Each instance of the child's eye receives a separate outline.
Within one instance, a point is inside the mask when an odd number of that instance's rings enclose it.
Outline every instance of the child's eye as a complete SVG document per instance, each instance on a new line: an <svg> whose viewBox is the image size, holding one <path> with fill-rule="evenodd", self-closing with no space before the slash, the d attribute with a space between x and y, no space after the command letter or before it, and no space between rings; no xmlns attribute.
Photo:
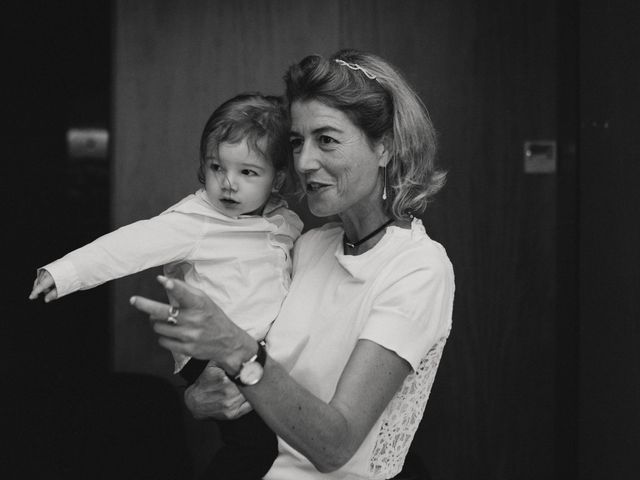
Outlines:
<svg viewBox="0 0 640 480"><path fill-rule="evenodd" d="M256 171L249 169L243 169L241 173L244 175L251 176L258 176L258 174Z"/></svg>
<svg viewBox="0 0 640 480"><path fill-rule="evenodd" d="M297 137L294 137L290 138L290 144L293 151L293 153L299 153L302 147L303 143L302 139Z"/></svg>
<svg viewBox="0 0 640 480"><path fill-rule="evenodd" d="M221 168L222 167L218 164L213 162L210 165L210 169L215 172L219 171Z"/></svg>

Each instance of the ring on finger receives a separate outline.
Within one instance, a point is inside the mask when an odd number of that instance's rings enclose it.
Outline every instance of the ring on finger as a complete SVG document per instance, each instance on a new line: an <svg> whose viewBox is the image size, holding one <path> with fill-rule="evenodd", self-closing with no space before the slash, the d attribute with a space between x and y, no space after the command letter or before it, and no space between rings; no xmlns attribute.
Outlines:
<svg viewBox="0 0 640 480"><path fill-rule="evenodd" d="M169 314L167 320L168 323L172 325L176 325L178 323L177 320L177 316L178 316L180 312L178 307L171 305L169 309Z"/></svg>

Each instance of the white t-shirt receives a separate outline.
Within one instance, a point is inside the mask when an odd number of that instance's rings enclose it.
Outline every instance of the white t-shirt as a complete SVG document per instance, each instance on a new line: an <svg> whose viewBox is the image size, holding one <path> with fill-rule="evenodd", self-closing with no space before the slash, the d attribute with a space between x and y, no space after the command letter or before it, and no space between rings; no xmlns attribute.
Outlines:
<svg viewBox="0 0 640 480"><path fill-rule="evenodd" d="M136 222L109 233L43 267L51 274L55 282L59 298L75 291L92 288L105 282L164 264L166 276L184 279L188 284L201 289L216 302L234 322L257 339L263 339L276 316L289 289L291 274L291 250L302 229L302 223L297 215L286 207L283 200L269 201L262 216L244 215L233 218L218 212L208 199L204 190L198 190L154 218ZM186 363L188 357L176 356L176 372Z"/></svg>
<svg viewBox="0 0 640 480"><path fill-rule="evenodd" d="M354 479L387 479L400 472L408 449L423 414L443 349L451 327L454 290L454 276L452 267L443 247L428 237L420 220L414 218L410 230L392 226L374 248L359 256L344 256L342 241L343 231L340 225L332 224L308 232L299 239L294 248L293 279L289 293L267 338L268 353L283 365L298 382L322 400L330 402L342 372L358 339L368 339L396 352L399 356L408 361L413 369L373 427L352 459L338 471L328 474L319 473L308 460L284 441L279 438L279 456L264 479L271 480Z"/></svg>

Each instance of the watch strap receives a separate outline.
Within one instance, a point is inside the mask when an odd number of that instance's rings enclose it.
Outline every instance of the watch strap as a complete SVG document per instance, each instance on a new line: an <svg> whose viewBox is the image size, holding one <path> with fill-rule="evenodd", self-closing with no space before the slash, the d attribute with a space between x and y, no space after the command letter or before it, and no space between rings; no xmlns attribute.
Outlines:
<svg viewBox="0 0 640 480"><path fill-rule="evenodd" d="M193 358L191 358L179 372L181 377L186 380L188 386L194 383L204 370L208 364L210 360L204 360Z"/></svg>
<svg viewBox="0 0 640 480"><path fill-rule="evenodd" d="M258 349L255 355L247 361L243 362L237 374L235 375L227 374L231 381L240 386L247 386L240 380L240 376L243 369L247 364L254 362L258 363L263 369L266 362L267 353L266 352L266 344L264 340L257 341Z"/></svg>

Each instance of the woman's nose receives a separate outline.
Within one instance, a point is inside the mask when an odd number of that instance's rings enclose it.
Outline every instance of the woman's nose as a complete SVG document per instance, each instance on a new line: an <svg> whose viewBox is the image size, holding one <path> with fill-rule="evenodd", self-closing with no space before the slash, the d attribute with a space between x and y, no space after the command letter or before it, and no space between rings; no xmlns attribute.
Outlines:
<svg viewBox="0 0 640 480"><path fill-rule="evenodd" d="M318 160L318 152L310 142L305 142L301 147L300 152L294 156L294 166L297 172L302 173L309 172L318 169L319 165Z"/></svg>

